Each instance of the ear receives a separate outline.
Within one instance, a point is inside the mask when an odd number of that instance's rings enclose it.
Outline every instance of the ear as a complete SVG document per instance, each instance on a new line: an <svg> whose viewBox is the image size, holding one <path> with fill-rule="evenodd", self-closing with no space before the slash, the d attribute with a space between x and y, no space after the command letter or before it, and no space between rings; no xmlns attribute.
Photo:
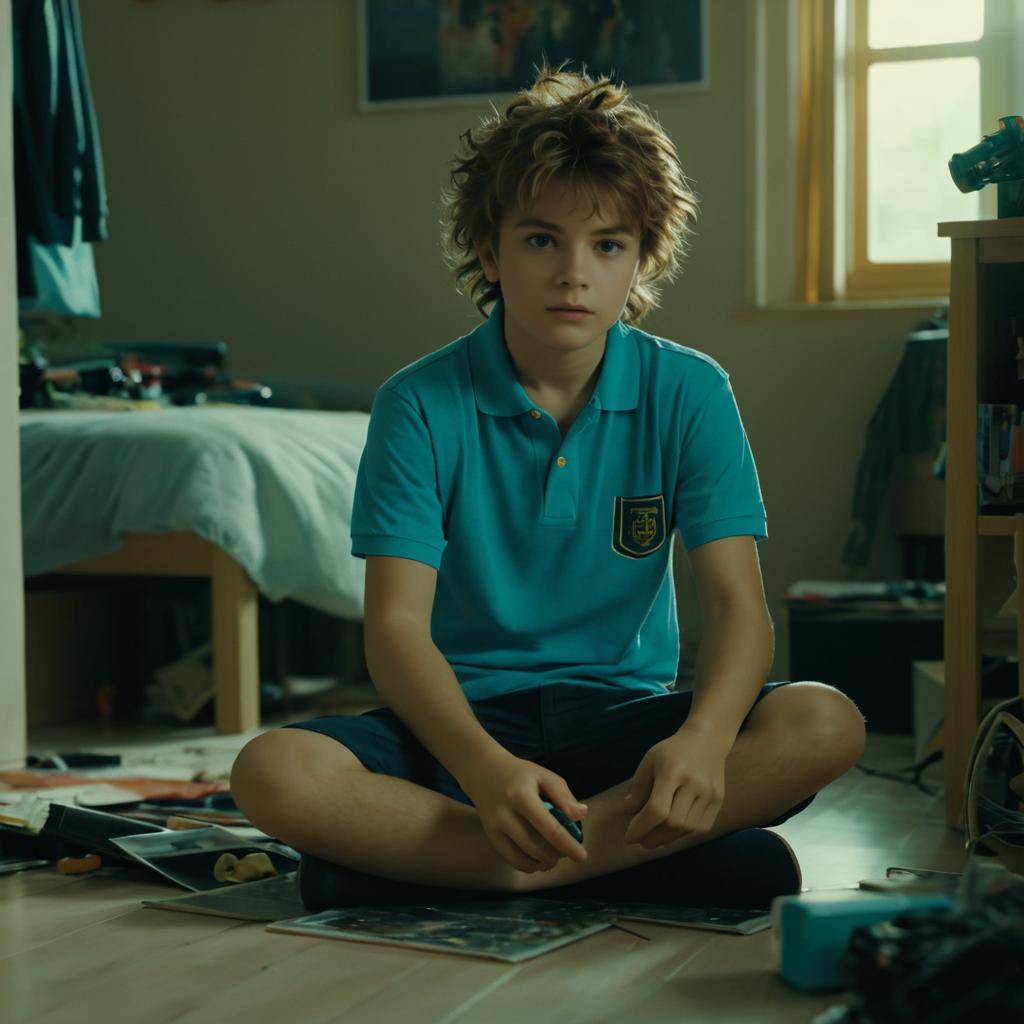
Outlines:
<svg viewBox="0 0 1024 1024"><path fill-rule="evenodd" d="M478 258L487 281L493 284L499 281L500 275L496 251L491 241L478 243L474 247Z"/></svg>

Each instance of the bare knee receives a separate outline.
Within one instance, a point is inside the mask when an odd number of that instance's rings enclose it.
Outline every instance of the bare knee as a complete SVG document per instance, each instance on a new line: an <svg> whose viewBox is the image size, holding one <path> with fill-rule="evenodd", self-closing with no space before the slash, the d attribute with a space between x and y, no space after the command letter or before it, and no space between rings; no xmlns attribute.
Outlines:
<svg viewBox="0 0 1024 1024"><path fill-rule="evenodd" d="M812 758L818 768L831 779L837 778L855 765L863 753L865 742L865 725L863 716L853 701L835 687L815 681L801 681L777 689L763 699L754 709L762 712L762 720L778 730Z"/></svg>
<svg viewBox="0 0 1024 1024"><path fill-rule="evenodd" d="M838 689L824 683L808 682L799 685L807 688L802 692L806 698L805 715L801 723L803 728L809 735L818 751L837 776L852 768L863 754L866 739L865 720L855 703Z"/></svg>
<svg viewBox="0 0 1024 1024"><path fill-rule="evenodd" d="M279 811L293 805L297 797L316 777L353 769L366 770L356 756L345 746L329 737L303 729L276 729L259 735L249 741L236 757L231 770L230 787L236 803L254 825L272 834L278 830Z"/></svg>
<svg viewBox="0 0 1024 1024"><path fill-rule="evenodd" d="M276 793L282 786L286 786L289 767L294 761L296 746L293 736L283 730L276 730L258 735L247 743L236 757L231 769L230 784L232 794L239 807L253 823L262 828L265 806L273 800Z"/></svg>

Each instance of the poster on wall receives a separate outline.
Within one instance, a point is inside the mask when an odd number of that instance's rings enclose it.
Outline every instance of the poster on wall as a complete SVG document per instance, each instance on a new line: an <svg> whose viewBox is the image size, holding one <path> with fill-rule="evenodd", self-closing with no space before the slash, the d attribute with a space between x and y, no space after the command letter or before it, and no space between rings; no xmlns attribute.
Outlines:
<svg viewBox="0 0 1024 1024"><path fill-rule="evenodd" d="M555 67L568 60L570 68L612 78L640 91L706 88L708 84L707 50L708 0L361 0L359 29L360 105L365 108L457 102L512 93L529 85L544 60Z"/></svg>

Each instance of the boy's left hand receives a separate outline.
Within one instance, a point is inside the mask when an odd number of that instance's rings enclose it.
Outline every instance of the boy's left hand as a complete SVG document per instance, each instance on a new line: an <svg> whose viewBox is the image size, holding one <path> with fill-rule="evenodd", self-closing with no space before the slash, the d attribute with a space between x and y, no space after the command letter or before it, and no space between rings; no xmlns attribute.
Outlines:
<svg viewBox="0 0 1024 1024"><path fill-rule="evenodd" d="M687 730L685 724L672 736L651 747L637 768L624 804L626 812L634 815L625 834L625 843L638 843L646 849L652 849L694 832L708 832L713 825L723 804L725 785L725 760L732 746L720 737L703 731Z"/></svg>

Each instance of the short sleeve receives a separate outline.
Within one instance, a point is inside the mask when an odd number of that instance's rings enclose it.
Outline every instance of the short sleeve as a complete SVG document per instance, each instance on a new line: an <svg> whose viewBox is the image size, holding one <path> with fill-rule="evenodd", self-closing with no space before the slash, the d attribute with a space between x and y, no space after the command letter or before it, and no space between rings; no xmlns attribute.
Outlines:
<svg viewBox="0 0 1024 1024"><path fill-rule="evenodd" d="M751 535L758 539L767 537L765 511L753 457L728 378L722 378L713 388L685 428L681 446L675 497L673 528L678 529L686 550L728 536Z"/></svg>
<svg viewBox="0 0 1024 1024"><path fill-rule="evenodd" d="M375 397L368 428L367 439L358 469L352 516L352 554L360 558L373 555L402 557L422 562L438 570L447 541L443 529L443 508L439 493L433 443L424 420L415 407L392 388L383 388Z"/></svg>

